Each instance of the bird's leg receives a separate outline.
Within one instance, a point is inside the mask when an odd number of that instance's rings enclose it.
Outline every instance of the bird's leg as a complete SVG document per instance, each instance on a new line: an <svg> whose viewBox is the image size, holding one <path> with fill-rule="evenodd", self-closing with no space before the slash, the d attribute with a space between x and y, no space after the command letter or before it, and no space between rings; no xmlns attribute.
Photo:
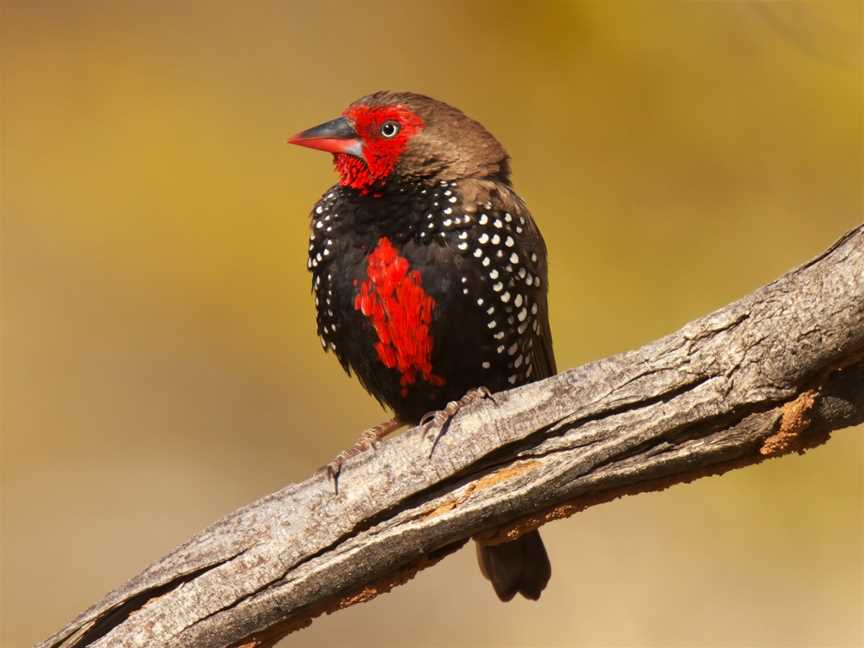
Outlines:
<svg viewBox="0 0 864 648"><path fill-rule="evenodd" d="M324 467L329 477L333 479L335 487L338 493L338 479L342 466L346 460L370 449L376 447L377 443L386 436L406 424L406 423L395 417L389 420L376 425L362 432L355 443L347 449L341 452L330 462Z"/></svg>
<svg viewBox="0 0 864 648"><path fill-rule="evenodd" d="M430 458L438 442L448 427L452 419L461 409L470 404L486 398L496 402L491 392L485 385L471 389L459 401L449 401L444 408L438 411L429 412L422 417L419 423L420 427L428 426L425 432L427 438L432 437L432 446L430 450Z"/></svg>

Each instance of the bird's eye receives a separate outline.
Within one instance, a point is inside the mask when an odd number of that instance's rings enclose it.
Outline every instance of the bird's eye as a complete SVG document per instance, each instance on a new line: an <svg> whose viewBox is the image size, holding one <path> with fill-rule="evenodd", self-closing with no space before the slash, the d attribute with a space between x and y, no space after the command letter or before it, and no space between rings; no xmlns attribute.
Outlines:
<svg viewBox="0 0 864 648"><path fill-rule="evenodd" d="M380 130L381 135L386 138L391 138L395 136L400 130L400 126L397 122L393 121L386 121L381 125Z"/></svg>

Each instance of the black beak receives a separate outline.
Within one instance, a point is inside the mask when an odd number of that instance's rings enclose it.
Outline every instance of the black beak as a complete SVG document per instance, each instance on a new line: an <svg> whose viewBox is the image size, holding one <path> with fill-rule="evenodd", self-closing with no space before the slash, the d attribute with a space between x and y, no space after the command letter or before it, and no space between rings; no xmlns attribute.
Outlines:
<svg viewBox="0 0 864 648"><path fill-rule="evenodd" d="M288 142L293 144L326 151L333 153L345 153L363 159L363 142L350 122L344 117L340 117L304 131L290 138Z"/></svg>

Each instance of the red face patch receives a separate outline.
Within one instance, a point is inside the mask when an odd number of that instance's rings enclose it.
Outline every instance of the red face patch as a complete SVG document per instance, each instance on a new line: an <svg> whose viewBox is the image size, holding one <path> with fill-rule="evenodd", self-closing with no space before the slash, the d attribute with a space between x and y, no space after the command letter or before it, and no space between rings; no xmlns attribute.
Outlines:
<svg viewBox="0 0 864 648"><path fill-rule="evenodd" d="M423 120L411 110L401 105L374 107L357 105L349 107L342 115L350 120L363 143L363 159L344 153L334 154L334 163L340 178L340 185L356 189L366 194L373 185L389 176L395 167L410 138L425 127ZM388 136L395 129L395 134Z"/></svg>
<svg viewBox="0 0 864 648"><path fill-rule="evenodd" d="M378 357L385 366L398 370L401 375L400 383L402 397L407 395L408 387L416 382L418 376L432 385L441 386L446 381L432 372L431 359L433 344L430 328L435 301L423 288L419 271L411 271L407 259L401 256L386 237L381 237L377 247L367 259L367 280L361 283L353 306L370 320L375 329L378 339L375 347Z"/></svg>

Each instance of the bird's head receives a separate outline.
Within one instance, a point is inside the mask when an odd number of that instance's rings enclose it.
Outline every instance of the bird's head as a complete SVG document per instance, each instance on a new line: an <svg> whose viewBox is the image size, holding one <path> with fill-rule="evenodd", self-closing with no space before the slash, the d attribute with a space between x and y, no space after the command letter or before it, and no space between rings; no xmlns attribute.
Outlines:
<svg viewBox="0 0 864 648"><path fill-rule="evenodd" d="M483 178L509 182L508 156L498 141L480 124L453 107L429 97L415 93L381 91L355 101L338 118L302 132L291 138L290 143L332 152L341 185L352 188L364 194L375 192L391 183L451 181L468 178Z"/></svg>

